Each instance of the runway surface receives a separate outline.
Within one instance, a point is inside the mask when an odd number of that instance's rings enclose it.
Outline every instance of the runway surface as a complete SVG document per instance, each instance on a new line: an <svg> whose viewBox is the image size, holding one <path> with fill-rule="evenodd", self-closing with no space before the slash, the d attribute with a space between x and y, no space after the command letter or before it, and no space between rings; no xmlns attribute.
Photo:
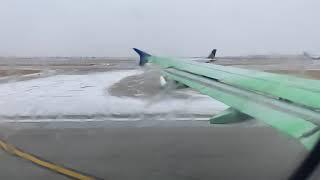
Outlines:
<svg viewBox="0 0 320 180"><path fill-rule="evenodd" d="M215 127L211 126L205 121L190 121L178 123L174 121L166 121L148 122L133 121L128 124L122 122L112 121L106 126L80 127L77 123L73 129L72 124L63 128L52 125L43 126L36 124L25 126L12 125L1 128L1 136L6 137L7 141L22 149L52 162L92 175L105 179L217 179L285 179L305 155L306 151L300 144L268 127L232 126L223 126ZM7 154L1 152L0 177L14 179L65 179L65 177L43 169L18 158L14 158Z"/></svg>

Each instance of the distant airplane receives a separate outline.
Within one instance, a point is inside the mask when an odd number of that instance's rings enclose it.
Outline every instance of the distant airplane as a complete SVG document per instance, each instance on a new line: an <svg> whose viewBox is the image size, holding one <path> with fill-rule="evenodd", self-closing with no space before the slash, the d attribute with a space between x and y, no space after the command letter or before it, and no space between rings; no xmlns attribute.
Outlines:
<svg viewBox="0 0 320 180"><path fill-rule="evenodd" d="M211 60L215 59L215 57L217 49L213 49L211 53L208 57L208 59L213 59Z"/></svg>
<svg viewBox="0 0 320 180"><path fill-rule="evenodd" d="M320 60L320 56L313 56L306 52L303 52L303 56L304 56L310 59L315 60Z"/></svg>
<svg viewBox="0 0 320 180"><path fill-rule="evenodd" d="M217 49L213 49L211 53L211 54L206 58L210 60L206 63L214 63L212 62L216 61L216 57L215 59Z"/></svg>
<svg viewBox="0 0 320 180"><path fill-rule="evenodd" d="M195 57L189 59L199 62L210 63L216 62L215 61L217 60L215 56L216 56L217 49L213 49L209 55L208 57Z"/></svg>

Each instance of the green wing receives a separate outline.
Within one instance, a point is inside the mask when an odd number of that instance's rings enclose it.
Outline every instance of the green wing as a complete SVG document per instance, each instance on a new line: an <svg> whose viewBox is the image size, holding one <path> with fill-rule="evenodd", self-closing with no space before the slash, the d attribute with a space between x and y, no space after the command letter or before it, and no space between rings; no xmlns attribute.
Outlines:
<svg viewBox="0 0 320 180"><path fill-rule="evenodd" d="M153 56L138 50L140 57L140 66L148 62L160 66L163 70L163 74L168 78L172 79L188 86L219 101L224 103L237 111L255 118L264 122L286 134L298 139L307 149L312 149L319 138L320 133L319 129L320 121L320 81L300 78L290 76L237 68L197 62L188 60L173 58Z"/></svg>

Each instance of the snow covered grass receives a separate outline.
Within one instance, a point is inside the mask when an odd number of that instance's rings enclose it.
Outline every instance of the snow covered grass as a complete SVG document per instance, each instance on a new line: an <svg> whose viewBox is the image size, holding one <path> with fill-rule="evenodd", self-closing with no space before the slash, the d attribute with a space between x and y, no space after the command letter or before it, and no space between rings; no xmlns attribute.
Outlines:
<svg viewBox="0 0 320 180"><path fill-rule="evenodd" d="M78 115L99 114L113 114L162 113L209 114L213 114L226 108L226 106L210 98L198 95L188 92L189 95L198 98L186 99L167 99L151 103L146 100L137 99L128 97L118 97L112 96L108 93L107 89L120 80L125 77L138 74L144 72L136 70L116 71L101 73L82 75L58 75L45 78L10 83L4 84L0 84L0 116L29 116L58 115L74 114Z"/></svg>

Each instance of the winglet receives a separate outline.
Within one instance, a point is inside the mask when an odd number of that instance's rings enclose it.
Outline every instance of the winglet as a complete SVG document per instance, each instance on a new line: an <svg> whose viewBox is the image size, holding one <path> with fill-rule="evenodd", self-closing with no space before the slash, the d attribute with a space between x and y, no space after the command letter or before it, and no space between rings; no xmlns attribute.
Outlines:
<svg viewBox="0 0 320 180"><path fill-rule="evenodd" d="M211 53L207 58L210 59L215 59L215 57L217 49L213 49Z"/></svg>
<svg viewBox="0 0 320 180"><path fill-rule="evenodd" d="M151 55L138 49L134 48L132 49L139 54L140 58L139 65L142 66L148 62L148 57L151 56Z"/></svg>

